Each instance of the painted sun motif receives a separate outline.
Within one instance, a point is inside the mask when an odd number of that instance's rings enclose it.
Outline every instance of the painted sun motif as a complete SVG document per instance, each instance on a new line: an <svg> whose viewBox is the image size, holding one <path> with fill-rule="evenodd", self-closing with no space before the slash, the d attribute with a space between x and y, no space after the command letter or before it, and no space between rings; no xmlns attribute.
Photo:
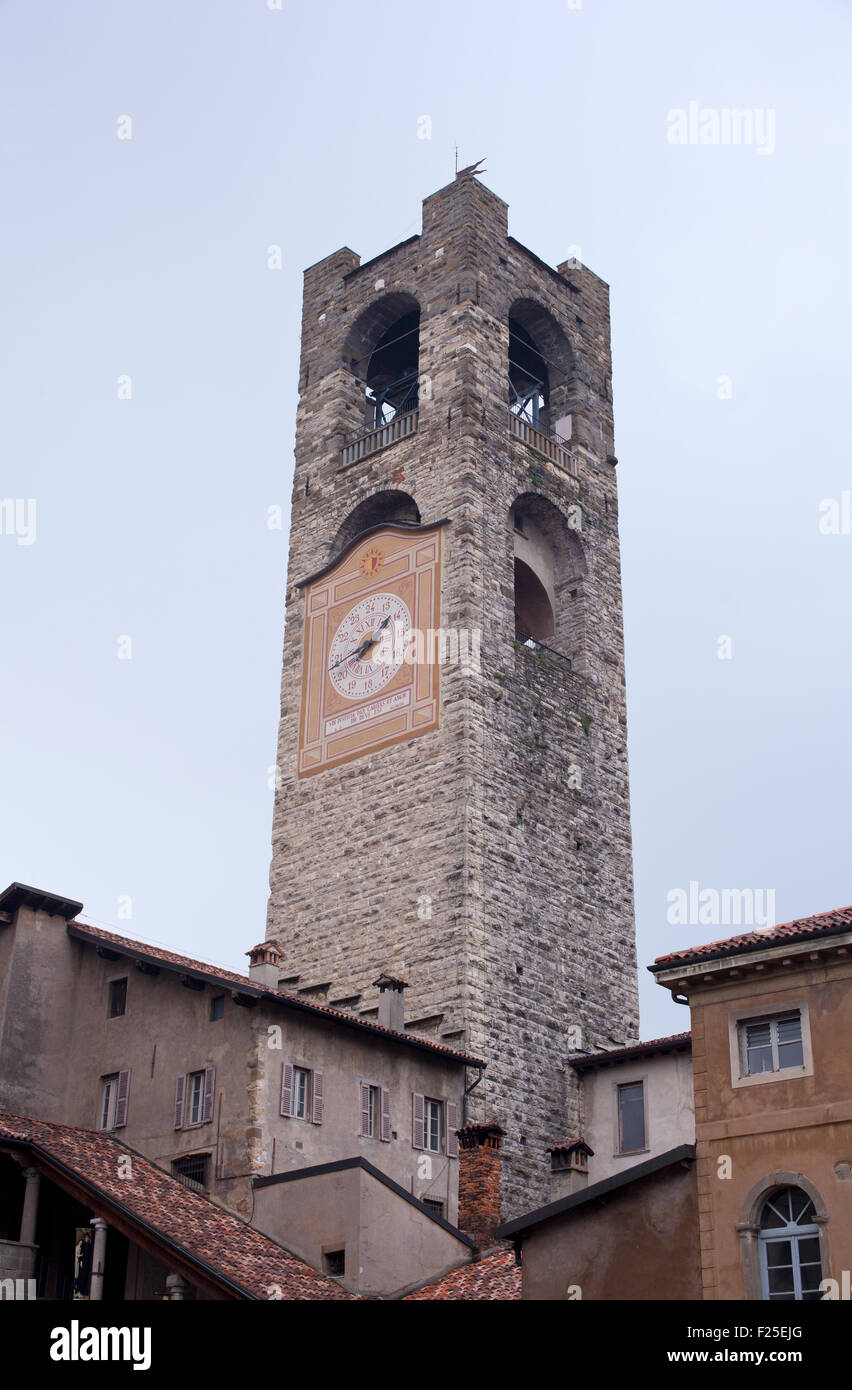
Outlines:
<svg viewBox="0 0 852 1390"><path fill-rule="evenodd" d="M377 575L383 566L384 554L378 547L373 547L365 552L361 560L360 569L362 575L367 576Z"/></svg>

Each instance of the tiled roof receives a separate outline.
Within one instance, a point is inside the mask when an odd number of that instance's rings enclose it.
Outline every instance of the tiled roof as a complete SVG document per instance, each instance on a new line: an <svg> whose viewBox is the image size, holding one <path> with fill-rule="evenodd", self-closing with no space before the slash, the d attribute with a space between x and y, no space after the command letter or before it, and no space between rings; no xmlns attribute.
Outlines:
<svg viewBox="0 0 852 1390"><path fill-rule="evenodd" d="M679 964L763 949L778 943L801 940L852 930L852 905L800 919L768 929L751 931L740 935L659 957L647 968L653 972L668 969Z"/></svg>
<svg viewBox="0 0 852 1390"><path fill-rule="evenodd" d="M655 1039L597 1053L583 1054L575 1054L568 1059L570 1064L577 1070L583 1070L640 1057L651 1055L655 1052L677 1051L686 1050L691 1044L691 1032L685 1032Z"/></svg>
<svg viewBox="0 0 852 1390"><path fill-rule="evenodd" d="M141 1223L175 1247L192 1262L201 1265L251 1299L268 1300L275 1285L285 1300L348 1300L356 1297L293 1256L266 1236L187 1187L109 1134L49 1123L0 1111L0 1139L24 1141L30 1150L60 1164L94 1190L94 1203L99 1195L105 1203L121 1209L133 1221ZM119 1158L130 1154L132 1161L132 1177L119 1177Z"/></svg>
<svg viewBox="0 0 852 1390"><path fill-rule="evenodd" d="M475 1263L465 1265L443 1276L439 1279L408 1295L403 1301L428 1300L519 1300L521 1296L521 1269L516 1263L513 1251L499 1250Z"/></svg>
<svg viewBox="0 0 852 1390"><path fill-rule="evenodd" d="M172 969L232 986L240 991L268 998L309 1013L327 1017L337 1022L401 1041L411 1046L478 1067L486 1065L481 1060L408 1032L389 1029L372 1021L333 1007L311 1001L259 983L249 977L175 953L169 950L133 940L80 921L75 920L67 925L68 934L77 939L88 940L141 959L160 963Z"/></svg>

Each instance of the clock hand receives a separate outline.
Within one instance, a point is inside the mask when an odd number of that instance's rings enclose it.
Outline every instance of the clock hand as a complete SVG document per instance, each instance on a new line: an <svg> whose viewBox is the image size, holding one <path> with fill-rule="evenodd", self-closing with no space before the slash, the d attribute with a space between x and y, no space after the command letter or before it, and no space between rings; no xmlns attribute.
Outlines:
<svg viewBox="0 0 852 1390"><path fill-rule="evenodd" d="M387 627L391 620L390 615L387 615L382 621L379 626L375 631L362 641L358 648L333 664L329 669L330 672L354 657L359 659L363 657L369 649L378 643L379 639L378 634Z"/></svg>
<svg viewBox="0 0 852 1390"><path fill-rule="evenodd" d="M359 647L334 663L332 665L329 669L330 672L340 666L350 659L359 655L361 648Z"/></svg>

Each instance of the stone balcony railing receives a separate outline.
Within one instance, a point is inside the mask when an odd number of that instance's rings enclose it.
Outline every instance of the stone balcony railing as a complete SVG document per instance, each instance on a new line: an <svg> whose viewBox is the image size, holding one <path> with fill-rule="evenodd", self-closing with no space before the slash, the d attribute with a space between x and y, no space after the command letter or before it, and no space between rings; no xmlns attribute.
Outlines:
<svg viewBox="0 0 852 1390"><path fill-rule="evenodd" d="M578 472L576 456L560 436L543 431L510 410L509 415L509 427L510 433L569 474L576 477Z"/></svg>
<svg viewBox="0 0 852 1390"><path fill-rule="evenodd" d="M397 416L385 424L370 430L344 445L341 451L341 466L345 467L378 452L402 438L412 435L418 430L419 411L417 409Z"/></svg>

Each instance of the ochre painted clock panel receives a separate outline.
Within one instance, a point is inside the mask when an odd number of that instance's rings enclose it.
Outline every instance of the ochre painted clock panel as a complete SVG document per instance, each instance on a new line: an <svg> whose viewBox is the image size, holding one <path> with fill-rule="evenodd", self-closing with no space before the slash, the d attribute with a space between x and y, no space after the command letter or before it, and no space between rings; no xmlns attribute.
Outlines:
<svg viewBox="0 0 852 1390"><path fill-rule="evenodd" d="M439 630L442 527L410 529L391 526L365 536L332 569L324 571L306 585L301 719L298 753L298 776L303 777L437 728L439 716L439 668L433 636Z"/></svg>

